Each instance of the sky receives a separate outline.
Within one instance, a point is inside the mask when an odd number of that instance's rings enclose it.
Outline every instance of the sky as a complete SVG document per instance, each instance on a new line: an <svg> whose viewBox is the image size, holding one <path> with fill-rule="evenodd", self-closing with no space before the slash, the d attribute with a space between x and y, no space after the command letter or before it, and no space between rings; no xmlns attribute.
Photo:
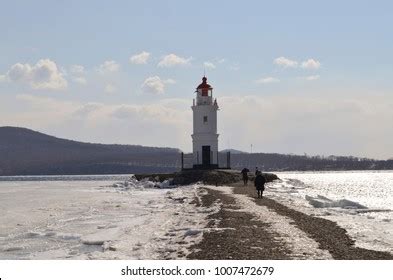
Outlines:
<svg viewBox="0 0 393 280"><path fill-rule="evenodd" d="M393 4L389 1L119 1L1 1L0 22L0 126L16 126L25 127L62 138L88 142L130 144L179 148L186 152L191 152L192 114L191 107L195 89L205 72L220 107L218 114L219 149L231 148L256 152L317 155L342 155L386 159L393 158Z"/></svg>

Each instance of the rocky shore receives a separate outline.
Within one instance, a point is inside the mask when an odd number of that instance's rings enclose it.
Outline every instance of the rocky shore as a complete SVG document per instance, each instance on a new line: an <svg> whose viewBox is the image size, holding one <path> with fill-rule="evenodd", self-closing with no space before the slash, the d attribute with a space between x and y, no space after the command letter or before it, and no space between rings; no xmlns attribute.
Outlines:
<svg viewBox="0 0 393 280"><path fill-rule="evenodd" d="M220 186L225 185L236 183L242 180L241 172L237 170L231 170L219 169L217 170L185 170L178 172L174 173L156 174L136 174L135 176L138 180L145 179L149 179L147 180L162 182L166 180L170 180L172 185L186 185L201 182L204 184ZM274 180L278 179L277 175L270 173L262 173L268 183ZM254 180L254 175L251 173L249 174L250 180Z"/></svg>

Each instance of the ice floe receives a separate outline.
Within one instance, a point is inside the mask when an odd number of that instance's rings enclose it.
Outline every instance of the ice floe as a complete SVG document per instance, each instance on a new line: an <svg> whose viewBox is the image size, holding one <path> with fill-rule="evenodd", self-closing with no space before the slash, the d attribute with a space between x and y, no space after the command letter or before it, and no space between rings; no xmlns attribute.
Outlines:
<svg viewBox="0 0 393 280"><path fill-rule="evenodd" d="M350 200L344 199L336 200L332 200L326 197L321 195L317 195L317 197L313 197L311 196L305 195L305 199L313 206L317 208L328 208L335 207L347 209L367 209L367 207L356 202Z"/></svg>
<svg viewBox="0 0 393 280"><path fill-rule="evenodd" d="M176 188L177 186L171 184L171 180L166 180L162 182L156 181L151 181L146 178L141 180L137 180L135 176L130 176L130 178L123 182L117 182L112 185L112 187L116 189L122 191L137 190L152 189L150 188L163 189Z"/></svg>

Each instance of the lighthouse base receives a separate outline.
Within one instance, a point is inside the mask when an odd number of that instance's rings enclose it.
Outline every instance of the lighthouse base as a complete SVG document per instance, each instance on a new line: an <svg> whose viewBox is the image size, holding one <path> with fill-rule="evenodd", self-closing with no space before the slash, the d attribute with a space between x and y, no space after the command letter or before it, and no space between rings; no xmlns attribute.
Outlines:
<svg viewBox="0 0 393 280"><path fill-rule="evenodd" d="M219 168L218 164L196 164L198 165L193 165L193 168L191 169L202 170L208 170L217 169Z"/></svg>
<svg viewBox="0 0 393 280"><path fill-rule="evenodd" d="M194 162L194 156L192 153L188 154L184 154L182 151L181 156L181 169L184 170L204 170L225 169L231 169L231 156L230 152L221 153L217 153L217 159L219 160L213 162L197 163Z"/></svg>

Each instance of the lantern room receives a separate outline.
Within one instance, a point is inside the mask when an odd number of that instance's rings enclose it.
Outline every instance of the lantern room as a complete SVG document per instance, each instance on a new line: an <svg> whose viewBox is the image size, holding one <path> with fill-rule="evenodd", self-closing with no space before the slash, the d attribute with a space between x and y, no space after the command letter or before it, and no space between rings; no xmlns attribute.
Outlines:
<svg viewBox="0 0 393 280"><path fill-rule="evenodd" d="M202 79L202 83L198 85L198 86L196 89L196 105L209 105L213 104L213 88L207 82L207 78L204 76ZM195 102L194 100L194 104L195 106Z"/></svg>

